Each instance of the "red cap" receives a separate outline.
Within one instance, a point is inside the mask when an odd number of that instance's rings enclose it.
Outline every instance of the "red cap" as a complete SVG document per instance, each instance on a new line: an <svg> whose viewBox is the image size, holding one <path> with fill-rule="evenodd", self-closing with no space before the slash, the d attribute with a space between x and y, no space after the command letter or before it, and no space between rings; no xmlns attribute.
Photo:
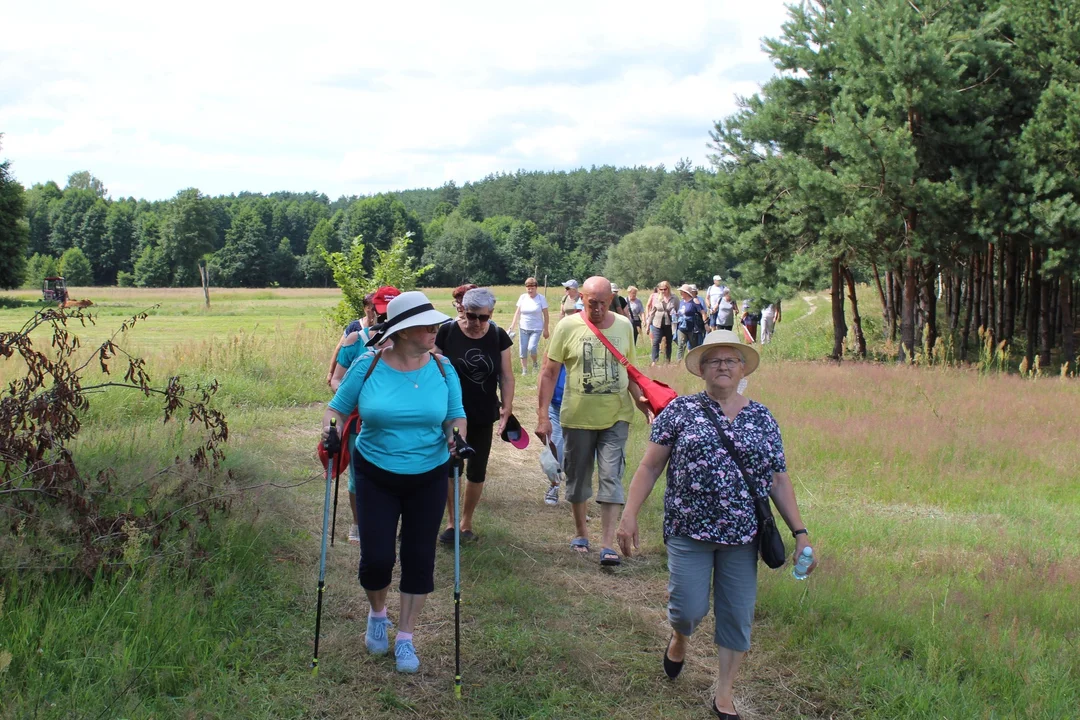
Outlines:
<svg viewBox="0 0 1080 720"><path fill-rule="evenodd" d="M378 315L386 314L388 303L394 298L401 294L401 291L392 286L384 286L373 292L373 304Z"/></svg>

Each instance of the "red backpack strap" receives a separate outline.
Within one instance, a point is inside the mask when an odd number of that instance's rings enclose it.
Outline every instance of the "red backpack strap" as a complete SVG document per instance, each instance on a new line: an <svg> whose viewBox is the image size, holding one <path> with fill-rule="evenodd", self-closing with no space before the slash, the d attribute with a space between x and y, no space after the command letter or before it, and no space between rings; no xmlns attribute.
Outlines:
<svg viewBox="0 0 1080 720"><path fill-rule="evenodd" d="M586 325L616 359L621 364L625 367L629 367L629 362L613 345L599 329L590 321L585 313L581 313L582 319Z"/></svg>

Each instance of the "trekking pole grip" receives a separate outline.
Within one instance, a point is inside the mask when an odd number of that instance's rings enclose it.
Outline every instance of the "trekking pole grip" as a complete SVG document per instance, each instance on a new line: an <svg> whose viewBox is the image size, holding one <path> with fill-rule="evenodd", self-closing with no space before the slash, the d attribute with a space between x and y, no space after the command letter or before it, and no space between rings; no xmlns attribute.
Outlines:
<svg viewBox="0 0 1080 720"><path fill-rule="evenodd" d="M327 432L327 436L324 442L324 447L329 454L334 455L340 451L340 439L338 434L336 417L331 417L330 426Z"/></svg>

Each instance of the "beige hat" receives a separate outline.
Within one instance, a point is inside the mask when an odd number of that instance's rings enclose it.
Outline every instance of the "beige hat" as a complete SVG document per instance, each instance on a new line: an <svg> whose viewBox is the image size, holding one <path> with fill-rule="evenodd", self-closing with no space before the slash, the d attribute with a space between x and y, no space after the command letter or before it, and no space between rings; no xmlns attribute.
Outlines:
<svg viewBox="0 0 1080 720"><path fill-rule="evenodd" d="M692 296L693 291L693 287L688 284L683 284L679 289L679 293L685 293Z"/></svg>
<svg viewBox="0 0 1080 720"><path fill-rule="evenodd" d="M620 288L616 283L612 282L611 284L611 288L612 292L619 292Z"/></svg>
<svg viewBox="0 0 1080 720"><path fill-rule="evenodd" d="M757 349L741 341L740 337L735 332L728 330L716 330L706 335L702 344L691 350L685 358L685 367L691 374L701 377L701 372L699 363L703 354L713 348L719 346L730 347L740 352L745 362L744 378L754 372L759 367L760 357Z"/></svg>

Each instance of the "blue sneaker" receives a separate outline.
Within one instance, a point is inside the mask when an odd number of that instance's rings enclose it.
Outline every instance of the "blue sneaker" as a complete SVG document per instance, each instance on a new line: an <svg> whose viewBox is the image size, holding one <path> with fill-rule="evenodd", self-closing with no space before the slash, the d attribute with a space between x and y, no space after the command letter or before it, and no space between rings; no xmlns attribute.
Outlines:
<svg viewBox="0 0 1080 720"><path fill-rule="evenodd" d="M397 642L395 646L396 666L397 671L405 673L417 673L420 663L419 659L416 654L414 646L411 640Z"/></svg>
<svg viewBox="0 0 1080 720"><path fill-rule="evenodd" d="M388 630L392 625L391 621L387 618L374 618L369 616L365 638L366 646L370 654L378 655L385 655L388 651Z"/></svg>

